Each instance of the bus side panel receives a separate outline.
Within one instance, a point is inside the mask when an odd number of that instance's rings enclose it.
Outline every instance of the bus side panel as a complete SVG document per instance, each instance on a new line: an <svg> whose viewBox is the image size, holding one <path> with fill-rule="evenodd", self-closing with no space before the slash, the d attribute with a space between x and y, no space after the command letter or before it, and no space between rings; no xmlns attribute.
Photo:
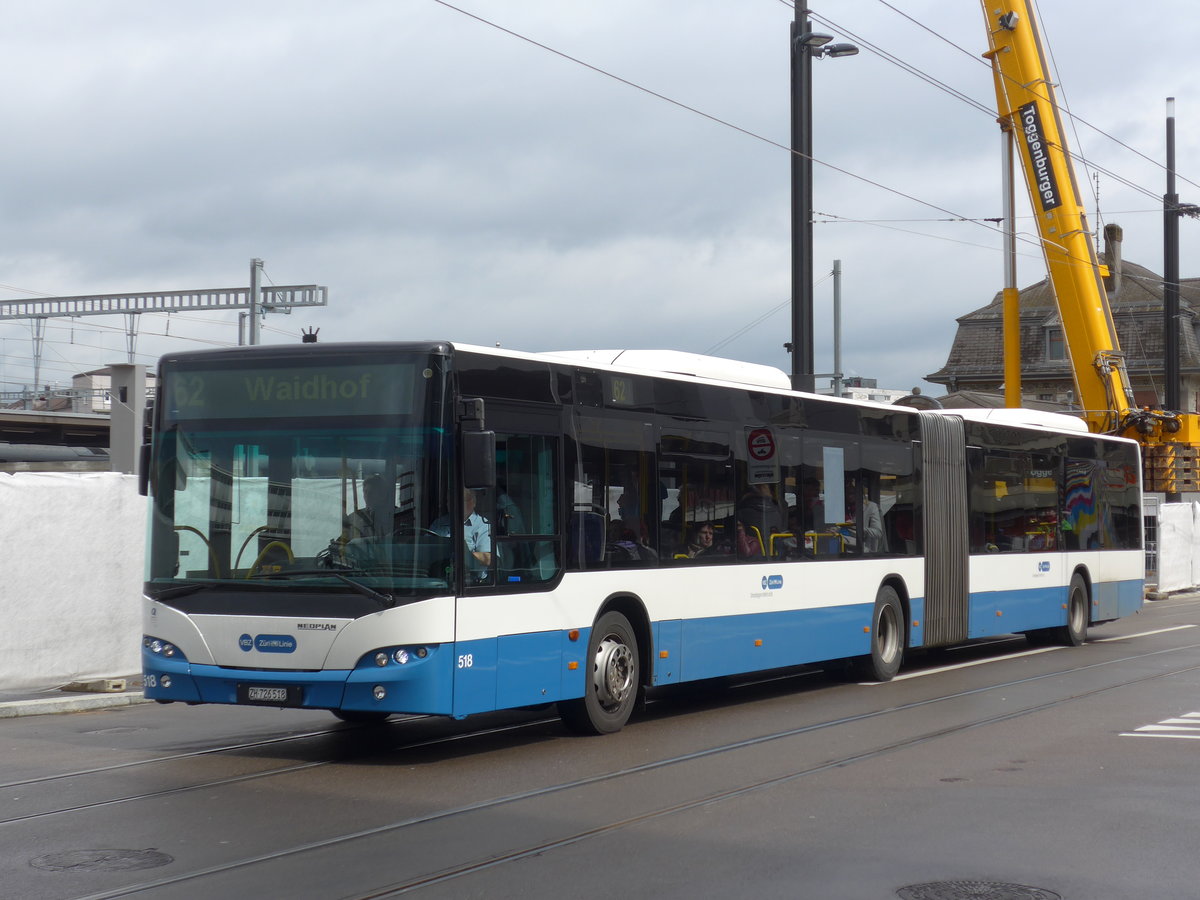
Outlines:
<svg viewBox="0 0 1200 900"><path fill-rule="evenodd" d="M910 612L908 627L909 632L908 643L908 648L917 648L925 646L925 632L924 628L925 618L925 596L913 596L909 598Z"/></svg>
<svg viewBox="0 0 1200 900"><path fill-rule="evenodd" d="M682 670L682 680L688 681L866 654L870 652L870 635L865 631L869 626L873 609L872 603L737 616L723 616L683 621L683 642L685 649Z"/></svg>
<svg viewBox="0 0 1200 900"><path fill-rule="evenodd" d="M453 715L459 717L496 709L498 638L490 637L453 643L452 675L454 687L453 692Z"/></svg>
<svg viewBox="0 0 1200 900"><path fill-rule="evenodd" d="M970 617L969 638L977 638L1065 625L1068 587L1047 582L1043 585L1024 589L972 593L970 600Z"/></svg>
<svg viewBox="0 0 1200 900"><path fill-rule="evenodd" d="M652 684L656 686L681 682L683 627L682 619L659 621L654 626L654 648L655 656L652 660Z"/></svg>
<svg viewBox="0 0 1200 900"><path fill-rule="evenodd" d="M498 640L495 703L496 709L540 704L560 700L562 675L562 637L559 631L542 632L501 636Z"/></svg>
<svg viewBox="0 0 1200 900"><path fill-rule="evenodd" d="M971 557L968 638L976 638L1060 626L1066 623L1066 604L1070 574L1065 557L1061 554L1007 553Z"/></svg>
<svg viewBox="0 0 1200 900"><path fill-rule="evenodd" d="M1100 553L1096 569L1096 580L1093 586L1093 597L1092 620L1108 620L1130 615L1141 609L1144 598L1144 556L1140 549Z"/></svg>

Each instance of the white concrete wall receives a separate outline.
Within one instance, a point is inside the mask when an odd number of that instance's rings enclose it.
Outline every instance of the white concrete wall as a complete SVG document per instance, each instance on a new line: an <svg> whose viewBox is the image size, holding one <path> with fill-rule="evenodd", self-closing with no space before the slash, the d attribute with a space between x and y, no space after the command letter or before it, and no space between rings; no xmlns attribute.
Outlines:
<svg viewBox="0 0 1200 900"><path fill-rule="evenodd" d="M1196 541L1200 531L1200 503L1184 502L1180 503L1160 503L1158 511L1158 556L1159 566L1157 590L1162 593L1187 589L1200 585L1200 544Z"/></svg>
<svg viewBox="0 0 1200 900"><path fill-rule="evenodd" d="M88 679L126 676L140 671L140 610L147 502L138 494L136 477L112 473L0 473L0 636L0 691L41 690Z"/></svg>

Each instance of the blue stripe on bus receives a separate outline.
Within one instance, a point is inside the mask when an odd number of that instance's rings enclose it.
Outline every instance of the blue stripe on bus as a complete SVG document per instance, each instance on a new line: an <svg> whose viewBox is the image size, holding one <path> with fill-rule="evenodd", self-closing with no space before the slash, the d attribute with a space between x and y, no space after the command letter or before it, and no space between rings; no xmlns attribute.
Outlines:
<svg viewBox="0 0 1200 900"><path fill-rule="evenodd" d="M578 629L575 641L563 630L502 636L430 647L428 658L376 667L369 653L356 669L309 672L242 670L170 660L143 652L144 670L157 684L145 687L146 698L191 702L235 703L238 683L301 686L304 707L464 716L499 709L537 705L582 696L590 668L586 657L589 629ZM656 622L652 626L654 645L650 650L651 684L662 685L869 654L872 602L843 606ZM969 636L973 638L1065 625L1067 586L1049 584L1040 588L973 593L970 597ZM1092 620L1115 618L1135 611L1142 604L1142 581L1132 580L1094 585ZM923 646L923 598L911 598L910 647ZM387 692L382 703L373 696L377 685ZM164 673L172 678L170 688L160 686Z"/></svg>
<svg viewBox="0 0 1200 900"><path fill-rule="evenodd" d="M989 592L977 592L970 595L969 638L976 638L1039 629L1065 626L1067 619L1066 606L1069 586L1049 584L1043 587ZM1093 621L1111 619L1130 614L1142 607L1143 581L1135 580L1099 583L1092 585L1093 604L1089 617Z"/></svg>

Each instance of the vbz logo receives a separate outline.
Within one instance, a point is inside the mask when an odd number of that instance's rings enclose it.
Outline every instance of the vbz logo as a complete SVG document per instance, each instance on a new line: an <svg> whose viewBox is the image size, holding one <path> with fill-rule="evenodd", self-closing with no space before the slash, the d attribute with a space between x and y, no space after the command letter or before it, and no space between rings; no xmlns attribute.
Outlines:
<svg viewBox="0 0 1200 900"><path fill-rule="evenodd" d="M1048 561L1040 561L1038 564L1038 571L1042 573L1049 573L1051 570L1051 563Z"/></svg>
<svg viewBox="0 0 1200 900"><path fill-rule="evenodd" d="M761 583L764 590L777 590L782 588L783 584L783 575L771 575L769 576L763 576Z"/></svg>
<svg viewBox="0 0 1200 900"><path fill-rule="evenodd" d="M241 650L245 652L250 652L253 648L253 639L251 635L247 634L244 634L240 636L238 643Z"/></svg>

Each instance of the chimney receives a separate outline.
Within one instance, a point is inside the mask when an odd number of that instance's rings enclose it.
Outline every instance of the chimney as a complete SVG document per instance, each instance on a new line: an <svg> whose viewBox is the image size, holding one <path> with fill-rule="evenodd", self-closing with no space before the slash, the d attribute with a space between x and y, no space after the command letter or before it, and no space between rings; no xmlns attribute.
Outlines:
<svg viewBox="0 0 1200 900"><path fill-rule="evenodd" d="M1104 261L1109 270L1109 274L1104 280L1106 290L1110 298L1115 298L1120 291L1122 271L1122 252L1123 230L1118 224L1109 224L1104 227Z"/></svg>

